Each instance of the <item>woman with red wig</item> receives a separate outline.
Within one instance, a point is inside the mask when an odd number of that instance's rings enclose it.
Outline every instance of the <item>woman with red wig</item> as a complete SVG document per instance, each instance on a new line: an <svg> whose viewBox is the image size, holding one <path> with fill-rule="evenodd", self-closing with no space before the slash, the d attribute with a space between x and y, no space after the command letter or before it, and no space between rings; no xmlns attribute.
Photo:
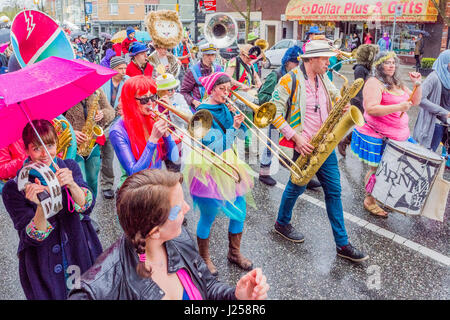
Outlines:
<svg viewBox="0 0 450 320"><path fill-rule="evenodd" d="M154 121L152 109L156 106L155 100L157 99L156 93L157 89L153 79L145 76L136 76L129 79L124 83L120 99L122 107L122 117L115 122L111 128L109 137L121 165L128 176L147 168L153 168L160 169L162 166L162 161L168 159L174 162L178 161L178 150L174 141L168 131L167 123L163 120Z"/></svg>

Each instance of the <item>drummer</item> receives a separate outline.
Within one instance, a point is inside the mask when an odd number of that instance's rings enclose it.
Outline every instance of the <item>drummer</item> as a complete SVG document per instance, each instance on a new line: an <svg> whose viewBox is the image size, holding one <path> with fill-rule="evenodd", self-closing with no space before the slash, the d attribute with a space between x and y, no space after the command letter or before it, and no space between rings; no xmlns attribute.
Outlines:
<svg viewBox="0 0 450 320"><path fill-rule="evenodd" d="M249 53L253 47L251 44L246 44L240 47L240 55L228 61L225 67L225 72L232 78L232 91L236 90L237 91L241 90L248 93L253 88L258 89L263 85L252 63L258 56ZM251 139L250 131L248 131L245 141L245 150L248 152ZM244 112L253 122L253 111L245 107ZM258 104L256 93L254 99L252 102Z"/></svg>
<svg viewBox="0 0 450 320"><path fill-rule="evenodd" d="M367 80L363 90L363 100L365 125L354 129L352 134L351 151L371 167L364 180L366 195L364 201L364 207L369 213L378 217L388 218L388 213L377 204L375 199L371 194L375 181L375 173L382 156L385 146L384 138L388 138L397 141L406 141L415 142L410 136L410 132L408 124L409 118L406 112L414 105L418 105L421 101L422 91L420 84L421 74L416 72L410 72L409 76L414 85L419 87L413 92L400 80L399 71L399 60L394 52L383 51L376 55L373 65L374 76Z"/></svg>

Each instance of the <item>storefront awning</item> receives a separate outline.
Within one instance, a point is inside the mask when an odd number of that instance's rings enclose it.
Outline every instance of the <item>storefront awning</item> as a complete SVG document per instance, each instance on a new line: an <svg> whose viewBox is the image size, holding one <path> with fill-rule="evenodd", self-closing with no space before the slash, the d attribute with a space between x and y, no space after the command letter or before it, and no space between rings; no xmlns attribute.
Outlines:
<svg viewBox="0 0 450 320"><path fill-rule="evenodd" d="M287 5L285 13L287 20L310 21L362 21L367 22L376 21L387 22L394 21L394 17L397 5L402 4L403 8L400 15L396 17L396 22L436 22L438 13L431 0L414 0L406 1L384 0L355 0L351 1L347 0L291 0Z"/></svg>

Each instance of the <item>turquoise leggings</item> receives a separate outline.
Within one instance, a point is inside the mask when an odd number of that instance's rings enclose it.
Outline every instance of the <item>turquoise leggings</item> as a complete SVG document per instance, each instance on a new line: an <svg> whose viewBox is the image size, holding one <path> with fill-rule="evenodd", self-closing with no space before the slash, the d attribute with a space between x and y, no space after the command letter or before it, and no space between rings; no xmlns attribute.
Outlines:
<svg viewBox="0 0 450 320"><path fill-rule="evenodd" d="M212 225L216 217L220 210L224 212L230 219L228 231L234 234L241 233L243 229L246 212L246 202L244 197L237 197L234 203L235 206L241 210L237 210L229 201L225 203L216 199L204 198L193 196L194 204L200 208L200 218L197 227L197 236L202 239L208 239ZM236 215L239 219L239 220L231 218Z"/></svg>
<svg viewBox="0 0 450 320"><path fill-rule="evenodd" d="M95 198L97 197L98 179L100 168L101 162L99 145L96 145L93 149L91 154L87 159L77 154L75 160L79 165L83 175L83 177L86 182L91 189Z"/></svg>

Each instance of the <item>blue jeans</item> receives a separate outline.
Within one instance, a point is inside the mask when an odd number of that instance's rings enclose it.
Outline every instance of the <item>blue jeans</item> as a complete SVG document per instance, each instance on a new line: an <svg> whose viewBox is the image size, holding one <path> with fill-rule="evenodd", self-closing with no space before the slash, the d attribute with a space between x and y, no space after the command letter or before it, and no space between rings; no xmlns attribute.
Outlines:
<svg viewBox="0 0 450 320"><path fill-rule="evenodd" d="M341 198L341 191L340 176L337 158L334 150L317 172L316 175L321 184L325 194L326 209L333 233L336 245L339 246L344 246L348 244L348 236L345 228ZM292 183L290 179L283 193L277 219L277 223L281 225L286 225L290 223L292 216L292 211L297 199L305 191L306 186L299 186L293 183Z"/></svg>
<svg viewBox="0 0 450 320"><path fill-rule="evenodd" d="M441 142L445 143L447 139L447 135L445 131L448 128L436 123L431 144L431 149L434 151L436 151L439 146L439 145Z"/></svg>
<svg viewBox="0 0 450 320"><path fill-rule="evenodd" d="M278 144L279 134L274 125L270 123L267 136L268 136L270 140L266 140L268 141L266 142L268 146L272 147L272 143L279 145ZM271 166L272 154L269 148L266 146L263 153L262 152L260 161L261 167L269 167Z"/></svg>
<svg viewBox="0 0 450 320"><path fill-rule="evenodd" d="M98 144L93 148L91 155L87 159L77 154L75 160L80 167L81 171L83 175L83 178L91 189L95 198L97 197L98 179L101 164L100 153L100 148Z"/></svg>

